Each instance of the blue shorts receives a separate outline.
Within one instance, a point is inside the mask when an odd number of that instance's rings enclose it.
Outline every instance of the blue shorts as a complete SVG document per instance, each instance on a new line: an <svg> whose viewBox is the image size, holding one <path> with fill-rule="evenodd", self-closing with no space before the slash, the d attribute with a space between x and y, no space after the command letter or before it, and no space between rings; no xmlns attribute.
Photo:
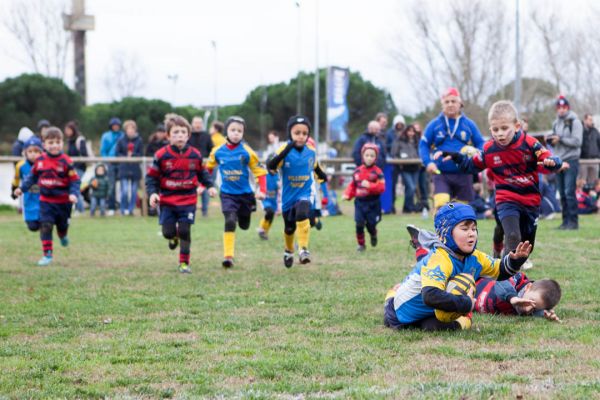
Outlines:
<svg viewBox="0 0 600 400"><path fill-rule="evenodd" d="M266 198L266 199L262 201L263 208L266 210L267 208L271 208L273 210L277 210L277 199L275 198Z"/></svg>
<svg viewBox="0 0 600 400"><path fill-rule="evenodd" d="M505 203L501 203L496 205L497 220L501 222L504 219L511 216L519 218L520 230L523 238L527 238L536 233L539 214L539 207L527 207L515 203L507 202Z"/></svg>
<svg viewBox="0 0 600 400"><path fill-rule="evenodd" d="M225 193L221 193L220 195L222 211L224 213L235 213L241 216L250 216L252 212L256 211L256 200L254 194L250 193L244 194L233 195Z"/></svg>
<svg viewBox="0 0 600 400"><path fill-rule="evenodd" d="M374 226L381 220L381 202L379 198L367 200L365 199L356 198L355 203L355 214L354 219L357 224L362 224L366 223L367 225Z"/></svg>
<svg viewBox="0 0 600 400"><path fill-rule="evenodd" d="M72 203L51 203L40 201L40 217L39 219L40 223L48 222L56 225L59 230L63 230L67 228L69 224L71 213L72 207Z"/></svg>
<svg viewBox="0 0 600 400"><path fill-rule="evenodd" d="M159 225L174 224L178 222L184 222L193 225L195 220L196 205L182 206L169 206L165 205L159 207Z"/></svg>

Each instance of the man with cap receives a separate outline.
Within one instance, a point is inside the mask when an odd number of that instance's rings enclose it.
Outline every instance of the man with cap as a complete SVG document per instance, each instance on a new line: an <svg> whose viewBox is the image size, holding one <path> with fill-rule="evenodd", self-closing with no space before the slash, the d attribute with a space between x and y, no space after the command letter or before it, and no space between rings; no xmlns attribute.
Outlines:
<svg viewBox="0 0 600 400"><path fill-rule="evenodd" d="M452 152L471 152L475 150L481 150L484 143L483 138L476 124L462 113L463 104L459 91L455 88L448 88L441 97L442 112L428 124L419 144L419 154L428 173L433 174L434 192L434 209L438 209L453 199L466 203L472 201L474 196L472 175L463 173L450 161L445 161L439 156L443 151Z"/></svg>
<svg viewBox="0 0 600 400"><path fill-rule="evenodd" d="M570 108L570 104L566 97L560 95L556 101L557 118L553 123L552 130L552 134L546 137L546 142L552 146L554 155L559 157L568 164L569 168L563 170L557 174L557 180L562 209L562 224L557 228L563 230L574 230L578 229L578 215L577 211L578 207L576 195L576 181L579 169L579 163L583 134L583 127L581 122L576 115Z"/></svg>
<svg viewBox="0 0 600 400"><path fill-rule="evenodd" d="M116 152L117 143L124 134L121 130L122 124L120 118L114 117L109 120L109 130L103 133L101 140L100 153L101 157L116 157ZM114 163L108 163L109 192L108 205L109 210L107 215L111 216L114 215L116 207L116 184L118 173L118 164Z"/></svg>

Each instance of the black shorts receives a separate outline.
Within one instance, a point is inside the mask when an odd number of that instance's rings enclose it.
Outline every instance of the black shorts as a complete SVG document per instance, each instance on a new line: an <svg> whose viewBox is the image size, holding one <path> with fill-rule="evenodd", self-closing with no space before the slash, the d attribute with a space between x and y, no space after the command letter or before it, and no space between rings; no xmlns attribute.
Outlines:
<svg viewBox="0 0 600 400"><path fill-rule="evenodd" d="M250 216L252 212L256 211L256 201L255 197L253 193L242 194L234 195L225 193L221 193L220 195L222 211L224 213L235 213L241 216Z"/></svg>
<svg viewBox="0 0 600 400"><path fill-rule="evenodd" d="M72 207L72 203L49 203L44 201L40 201L40 223L49 222L58 226L59 227L67 227L70 220Z"/></svg>
<svg viewBox="0 0 600 400"><path fill-rule="evenodd" d="M196 205L180 206L174 206L168 205L160 206L159 211L159 225L170 224L174 224L180 222L186 222L190 224L194 224L195 220Z"/></svg>
<svg viewBox="0 0 600 400"><path fill-rule="evenodd" d="M375 199L365 200L358 198L355 201L355 223L360 224L366 223L367 225L374 226L381 220L381 202L379 198Z"/></svg>

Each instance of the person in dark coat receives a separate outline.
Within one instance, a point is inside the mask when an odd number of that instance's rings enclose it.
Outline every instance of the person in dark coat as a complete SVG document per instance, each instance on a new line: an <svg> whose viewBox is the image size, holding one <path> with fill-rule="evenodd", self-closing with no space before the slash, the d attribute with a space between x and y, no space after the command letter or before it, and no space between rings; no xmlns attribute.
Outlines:
<svg viewBox="0 0 600 400"><path fill-rule="evenodd" d="M200 151L203 159L208 159L213 147L212 139L210 134L204 130L204 123L201 117L196 116L192 120L192 129L189 144L193 147ZM208 212L209 198L208 192L204 190L201 195L201 204L202 216L207 216Z"/></svg>
<svg viewBox="0 0 600 400"><path fill-rule="evenodd" d="M136 205L138 184L141 178L141 169L139 163L121 163L119 167L119 179L121 183L121 198L120 209L122 215L132 215ZM126 134L118 140L116 147L116 157L141 157L143 154L143 145L142 140L137 131L137 124L132 120L126 120L123 125Z"/></svg>

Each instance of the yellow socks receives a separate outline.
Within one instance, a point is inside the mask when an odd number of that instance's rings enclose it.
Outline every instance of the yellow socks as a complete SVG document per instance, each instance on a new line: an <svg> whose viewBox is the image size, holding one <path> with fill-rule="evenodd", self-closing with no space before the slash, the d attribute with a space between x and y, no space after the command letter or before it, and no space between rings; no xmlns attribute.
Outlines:
<svg viewBox="0 0 600 400"><path fill-rule="evenodd" d="M294 234L289 235L284 233L284 237L285 249L289 252L294 252L294 238L295 238Z"/></svg>
<svg viewBox="0 0 600 400"><path fill-rule="evenodd" d="M309 241L310 223L311 222L307 219L297 222L297 227L296 231L298 239L298 244L299 248L308 248Z"/></svg>
<svg viewBox="0 0 600 400"><path fill-rule="evenodd" d="M471 318L467 316L461 316L455 321L459 323L462 330L467 330L471 328L472 324L472 318Z"/></svg>
<svg viewBox="0 0 600 400"><path fill-rule="evenodd" d="M224 256L225 257L234 257L235 236L235 232L224 232L223 236Z"/></svg>
<svg viewBox="0 0 600 400"><path fill-rule="evenodd" d="M260 226L264 232L268 232L271 226L271 222L267 221L265 218L261 218L263 219L260 222Z"/></svg>

